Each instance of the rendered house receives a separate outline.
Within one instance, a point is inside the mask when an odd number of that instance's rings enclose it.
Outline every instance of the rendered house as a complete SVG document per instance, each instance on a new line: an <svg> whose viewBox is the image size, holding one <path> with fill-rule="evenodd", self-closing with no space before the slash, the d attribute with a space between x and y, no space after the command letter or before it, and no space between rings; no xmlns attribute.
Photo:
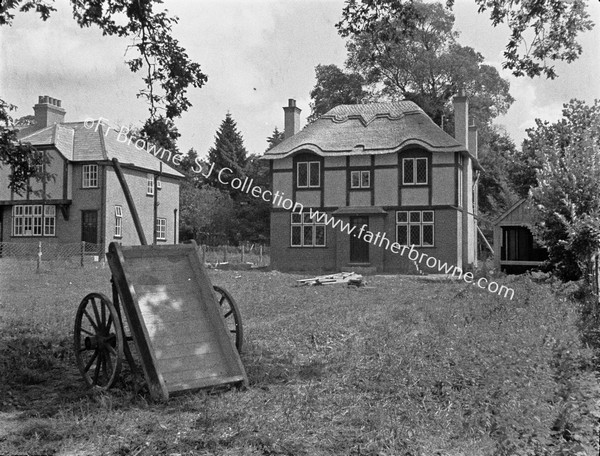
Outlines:
<svg viewBox="0 0 600 456"><path fill-rule="evenodd" d="M6 167L0 168L0 242L17 243L28 243L41 241L55 243L72 243L84 241L98 246L95 251L103 253L111 241L118 241L128 245L140 243L126 198L117 176L112 160L118 158L137 211L148 243L178 243L179 182L182 175L151 154L117 138L119 131L103 122L64 122L65 112L59 101L44 95L34 107L36 124L19 131L21 141L30 143L47 157L45 171L54 177L47 182L31 181L32 192L21 195L14 194L7 187L11 170Z"/></svg>
<svg viewBox="0 0 600 456"><path fill-rule="evenodd" d="M507 273L518 274L525 272L530 269L539 268L548 257L547 249L537 243L531 231L534 220L535 209L531 207L527 199L522 199L511 207L494 222L493 232L494 240L494 250L496 254L494 258L494 267Z"/></svg>
<svg viewBox="0 0 600 456"><path fill-rule="evenodd" d="M271 208L271 263L273 268L283 270L345 270L399 272L415 272L415 263L407 257L391 251L390 244L406 245L448 264L467 269L476 261L476 194L474 178L479 167L477 160L477 133L475 127L468 127L468 98L462 94L454 98L456 134L454 138L444 132L415 103L407 101L337 106L299 132L300 110L292 99L284 110L286 139L266 153L263 158L270 161L273 192L277 192L304 206L303 214L291 212L276 204ZM310 208L356 228L351 232L309 217ZM361 229L379 235L378 243L368 242L356 235ZM429 271L422 263L419 269Z"/></svg>

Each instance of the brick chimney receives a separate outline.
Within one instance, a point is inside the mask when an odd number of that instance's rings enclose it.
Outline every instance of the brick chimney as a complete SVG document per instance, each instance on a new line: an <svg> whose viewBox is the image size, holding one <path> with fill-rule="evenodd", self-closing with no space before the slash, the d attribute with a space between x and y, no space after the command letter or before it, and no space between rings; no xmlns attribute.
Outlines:
<svg viewBox="0 0 600 456"><path fill-rule="evenodd" d="M39 128L44 128L48 126L63 122L66 112L66 110L61 107L61 100L60 100L46 96L39 96L39 102L33 107L35 116L36 126Z"/></svg>
<svg viewBox="0 0 600 456"><path fill-rule="evenodd" d="M455 130L454 136L457 141L465 146L468 151L469 149L468 105L468 98L465 93L464 89L461 89L457 95L453 98Z"/></svg>
<svg viewBox="0 0 600 456"><path fill-rule="evenodd" d="M284 111L284 140L294 135L299 131L300 127L300 116L301 110L296 105L296 100L292 99L288 99L288 107L283 107Z"/></svg>

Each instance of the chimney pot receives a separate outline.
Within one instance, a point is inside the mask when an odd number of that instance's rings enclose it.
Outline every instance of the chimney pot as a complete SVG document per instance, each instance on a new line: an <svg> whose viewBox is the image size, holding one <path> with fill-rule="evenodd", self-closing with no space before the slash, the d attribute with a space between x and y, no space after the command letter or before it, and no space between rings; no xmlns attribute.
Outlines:
<svg viewBox="0 0 600 456"><path fill-rule="evenodd" d="M289 99L288 102L288 107L296 107L296 100L294 99Z"/></svg>
<svg viewBox="0 0 600 456"><path fill-rule="evenodd" d="M51 125L64 122L64 118L66 113L65 109L61 107L61 101L55 98L46 95L38 97L38 103L33 107L35 116L35 123L38 128L44 128Z"/></svg>

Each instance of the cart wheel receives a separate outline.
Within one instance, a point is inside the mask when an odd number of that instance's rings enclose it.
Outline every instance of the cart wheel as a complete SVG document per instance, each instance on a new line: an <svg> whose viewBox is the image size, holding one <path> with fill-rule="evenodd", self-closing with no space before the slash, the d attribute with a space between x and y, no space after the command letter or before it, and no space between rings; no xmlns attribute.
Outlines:
<svg viewBox="0 0 600 456"><path fill-rule="evenodd" d="M213 286L223 316L226 324L226 326L231 334L238 352L241 353L243 344L243 332L241 316L238 306L232 296L224 289L218 286Z"/></svg>
<svg viewBox="0 0 600 456"><path fill-rule="evenodd" d="M86 383L91 387L96 387L104 390L110 388L119 374L123 357L124 341L122 326L118 313L112 303L105 295L98 293L90 293L80 303L75 319L74 336L74 346L77 365Z"/></svg>

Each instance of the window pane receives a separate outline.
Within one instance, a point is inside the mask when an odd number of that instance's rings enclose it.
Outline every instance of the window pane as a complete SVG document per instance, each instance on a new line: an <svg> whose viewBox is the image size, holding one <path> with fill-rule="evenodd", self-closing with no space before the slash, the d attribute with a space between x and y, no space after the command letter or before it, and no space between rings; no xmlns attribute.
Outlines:
<svg viewBox="0 0 600 456"><path fill-rule="evenodd" d="M410 226L410 244L413 245L417 246L421 245L421 226L419 225L414 225Z"/></svg>
<svg viewBox="0 0 600 456"><path fill-rule="evenodd" d="M310 186L312 187L316 187L320 186L320 163L318 162L310 162Z"/></svg>
<svg viewBox="0 0 600 456"><path fill-rule="evenodd" d="M300 187L307 187L308 185L308 163L306 162L301 162L297 164L297 186Z"/></svg>
<svg viewBox="0 0 600 456"><path fill-rule="evenodd" d="M325 246L325 226L323 225L318 225L316 226L315 227L315 245L318 246Z"/></svg>
<svg viewBox="0 0 600 456"><path fill-rule="evenodd" d="M364 188L369 188L370 186L370 171L362 171L361 174L361 186Z"/></svg>
<svg viewBox="0 0 600 456"><path fill-rule="evenodd" d="M410 212L410 222L413 223L420 223L421 219L421 213L417 211L413 212Z"/></svg>
<svg viewBox="0 0 600 456"><path fill-rule="evenodd" d="M405 225L398 225L397 228L397 240L398 244L403 245L408 245L407 232L408 227Z"/></svg>
<svg viewBox="0 0 600 456"><path fill-rule="evenodd" d="M293 224L297 224L301 223L302 219L302 214L296 213L292 213L291 216L291 223Z"/></svg>
<svg viewBox="0 0 600 456"><path fill-rule="evenodd" d="M416 160L417 162L417 183L422 184L428 183L427 182L427 159L425 158L420 158Z"/></svg>
<svg viewBox="0 0 600 456"><path fill-rule="evenodd" d="M301 240L302 228L301 226L292 226L291 231L291 245L294 246L301 246L302 244Z"/></svg>
<svg viewBox="0 0 600 456"><path fill-rule="evenodd" d="M414 163L413 159L403 159L403 183L408 184L410 184L414 183L413 169Z"/></svg>
<svg viewBox="0 0 600 456"><path fill-rule="evenodd" d="M408 220L408 212L404 211L398 211L396 216L397 220L397 223L406 223Z"/></svg>
<svg viewBox="0 0 600 456"><path fill-rule="evenodd" d="M303 226L303 245L308 246L312 246L313 244L313 226L305 226L307 225Z"/></svg>
<svg viewBox="0 0 600 456"><path fill-rule="evenodd" d="M422 214L423 222L433 222L434 216L434 212L432 211L423 211Z"/></svg>
<svg viewBox="0 0 600 456"><path fill-rule="evenodd" d="M351 174L351 188L359 188L360 186L360 172L358 171L352 171Z"/></svg>
<svg viewBox="0 0 600 456"><path fill-rule="evenodd" d="M312 223L312 219L311 218L310 213L303 213L304 223ZM315 216L314 219L316 220L318 217L319 216Z"/></svg>
<svg viewBox="0 0 600 456"><path fill-rule="evenodd" d="M434 235L433 237L434 230L434 226L430 224L426 225L423 225L423 245L431 246L434 245Z"/></svg>

